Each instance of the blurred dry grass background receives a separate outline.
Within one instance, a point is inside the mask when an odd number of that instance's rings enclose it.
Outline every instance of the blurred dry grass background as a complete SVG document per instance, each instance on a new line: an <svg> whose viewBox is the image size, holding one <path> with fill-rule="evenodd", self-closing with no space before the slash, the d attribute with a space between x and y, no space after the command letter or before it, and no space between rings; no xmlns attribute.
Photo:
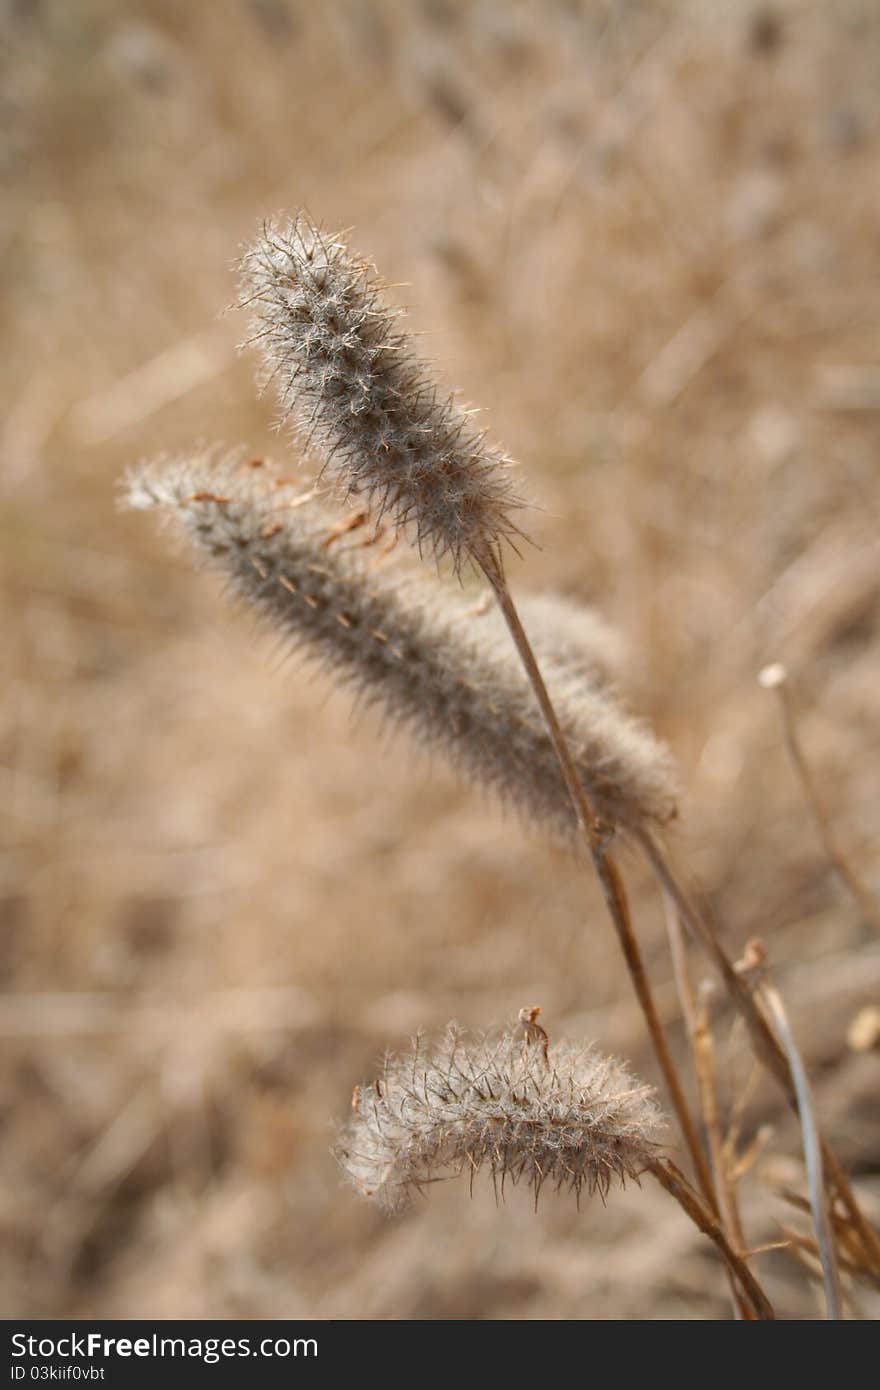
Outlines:
<svg viewBox="0 0 880 1390"><path fill-rule="evenodd" d="M7 0L3 7L3 397L0 551L3 656L0 883L3 1136L3 1313L7 1316L634 1317L727 1315L723 1278L709 1250L659 1193L635 1190L603 1207L515 1194L503 1205L451 1183L405 1219L387 1223L345 1190L328 1153L331 1126L383 1048L454 1017L477 1028L539 1001L551 1033L593 1037L653 1076L639 1015L591 883L572 863L501 817L309 678L137 517L115 512L115 479L137 457L215 439L285 455L238 342L231 261L261 215L302 205L376 259L448 382L485 408L539 505L539 548L510 569L514 587L551 585L598 606L627 636L632 700L674 746L687 792L679 839L735 954L750 933L764 937L815 1080L821 1117L875 1216L880 1208L877 1054L847 1045L850 1022L880 995L880 947L830 873L784 753L774 700L755 683L764 662L784 659L795 681L801 731L837 833L864 879L880 887L878 706L880 603L880 13L870 0L779 0L770 7L708 0L472 0L212 0ZM744 1116L744 1140L767 1140L742 1189L751 1241L774 1240L787 1213L777 1187L801 1182L798 1135L767 1082L758 1082ZM681 1043L660 902L636 866L635 904L664 1011ZM772 1253L758 1263L781 1315L815 1315L816 1291L788 1253ZM748 1051L719 1000L716 1017L726 1105L748 1080Z"/></svg>

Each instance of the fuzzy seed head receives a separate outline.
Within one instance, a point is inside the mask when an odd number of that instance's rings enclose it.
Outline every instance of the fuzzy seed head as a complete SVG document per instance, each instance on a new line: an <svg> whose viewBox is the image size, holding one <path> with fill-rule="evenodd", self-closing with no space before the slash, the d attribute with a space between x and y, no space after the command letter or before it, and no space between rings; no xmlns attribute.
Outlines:
<svg viewBox="0 0 880 1390"><path fill-rule="evenodd" d="M471 616L456 587L414 574L387 557L378 564L375 524L362 511L344 521L264 462L204 457L143 467L128 479L127 503L134 507L158 506L175 515L232 582L234 588L292 642L325 665L368 704L373 704L430 750L444 755L472 781L562 840L577 842L577 826L569 797L530 687L511 646L487 642L482 618ZM676 806L669 756L642 727L623 714L611 698L565 666L546 661L545 676L585 788L604 821L624 829L671 818Z"/></svg>
<svg viewBox="0 0 880 1390"><path fill-rule="evenodd" d="M448 554L458 572L465 560L500 559L504 541L519 533L512 516L519 506L509 475L509 460L473 427L466 413L442 393L397 326L399 315L384 304L381 283L368 263L350 252L341 238L324 234L302 213L292 220L267 224L241 261L242 302L252 308L254 335L265 355L266 377L277 389L282 413L317 450L342 491L363 501L379 517L387 513L398 529L410 532L420 546L440 557Z"/></svg>
<svg viewBox="0 0 880 1390"><path fill-rule="evenodd" d="M517 605L520 616L541 666L549 662L598 689L616 685L626 664L626 646L621 634L593 609L564 596L548 593L537 593L518 596ZM510 642L510 634L497 606L491 604L485 614L487 640L505 648Z"/></svg>
<svg viewBox="0 0 880 1390"><path fill-rule="evenodd" d="M605 1196L612 1184L638 1178L653 1159L661 1119L650 1088L636 1080L622 1063L604 1056L590 1046L528 1038L528 1030L472 1037L452 1023L434 1046L418 1037L409 1053L389 1056L377 1081L357 1088L352 1112L335 1145L336 1158L357 1192L391 1212L405 1206L430 1183L465 1172L471 1177L485 1167L501 1193L506 1180L531 1186L536 1198L544 1185Z"/></svg>

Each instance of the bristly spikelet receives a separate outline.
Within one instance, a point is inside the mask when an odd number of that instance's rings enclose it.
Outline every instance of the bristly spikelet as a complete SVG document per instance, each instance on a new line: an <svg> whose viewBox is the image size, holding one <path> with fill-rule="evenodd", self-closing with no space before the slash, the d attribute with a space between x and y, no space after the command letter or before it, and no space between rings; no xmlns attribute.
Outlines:
<svg viewBox="0 0 880 1390"><path fill-rule="evenodd" d="M449 554L457 572L466 559L500 559L504 541L519 533L512 516L520 504L513 493L507 457L474 429L466 413L439 391L423 363L414 354L407 336L395 329L399 315L384 304L381 283L367 262L352 254L340 238L324 234L302 213L291 221L266 224L257 240L244 253L241 264L242 302L252 307L255 337L266 358L266 377L277 387L284 420L291 419L318 448L328 471L348 494L358 496L378 517L387 512L397 528L410 530L419 544L439 557Z"/></svg>
<svg viewBox="0 0 880 1390"><path fill-rule="evenodd" d="M661 1119L650 1088L634 1079L625 1066L588 1046L562 1042L541 1045L511 1033L471 1038L453 1023L436 1046L418 1038L409 1054L388 1056L379 1080L356 1089L351 1116L338 1137L334 1154L357 1192L391 1212L405 1206L430 1183L465 1172L472 1176L485 1167L499 1190L507 1180L532 1186L536 1199L543 1185L605 1196L613 1183L637 1178L654 1160Z"/></svg>
<svg viewBox="0 0 880 1390"><path fill-rule="evenodd" d="M566 839L576 835L576 822L552 747L535 709L532 692L512 650L484 643L479 623L464 621L466 608L456 587L407 574L387 560L381 566L361 538L369 527L351 533L315 499L298 497L294 484L263 463L204 457L144 467L129 478L128 503L134 507L162 506L176 513L196 540L277 629L333 670L335 675L404 726L423 744L444 754L476 784L485 787L532 820ZM674 789L667 753L604 695L550 661L546 675L584 786L608 823L626 828L669 819L674 811Z"/></svg>

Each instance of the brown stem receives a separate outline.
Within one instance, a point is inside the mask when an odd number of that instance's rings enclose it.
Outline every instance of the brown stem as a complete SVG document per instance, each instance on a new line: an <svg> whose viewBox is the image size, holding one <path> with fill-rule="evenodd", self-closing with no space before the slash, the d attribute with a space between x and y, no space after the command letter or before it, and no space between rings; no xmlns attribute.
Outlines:
<svg viewBox="0 0 880 1390"><path fill-rule="evenodd" d="M719 1198L719 1208L724 1225L736 1247L741 1250L746 1248L734 1186L730 1180L720 1122L714 1047L706 1004L701 1002L698 1007L694 1044L698 1079L708 1140L713 1173Z"/></svg>
<svg viewBox="0 0 880 1390"><path fill-rule="evenodd" d="M742 1256L734 1250L717 1218L704 1204L697 1193L671 1161L659 1158L650 1165L650 1171L667 1192L674 1197L685 1212L698 1228L714 1242L732 1273L748 1298L759 1320L775 1320L775 1313L766 1295Z"/></svg>
<svg viewBox="0 0 880 1390"><path fill-rule="evenodd" d="M611 833L592 808L574 764L542 675L500 566L493 557L486 557L480 564L493 590L519 656L536 696L572 802L580 829L590 853L624 956L673 1105L702 1190L713 1211L717 1209L710 1170L665 1037L647 977L642 956L633 928L622 877L608 849Z"/></svg>
<svg viewBox="0 0 880 1390"><path fill-rule="evenodd" d="M765 1016L757 1004L747 981L737 972L709 924L684 892L666 857L647 830L636 831L636 836L661 885L672 899L686 927L703 946L719 970L731 999L747 1025L756 1053L781 1085L792 1108L797 1112L797 1096L786 1055ZM846 1209L853 1226L858 1232L869 1269L880 1272L880 1237L865 1217L847 1178L826 1141L820 1135L825 1176L835 1189Z"/></svg>
<svg viewBox="0 0 880 1390"><path fill-rule="evenodd" d="M844 1206L850 1219L860 1238L869 1268L876 1276L880 1276L880 1237L864 1216L849 1182L833 1151L820 1133L823 1165L826 1178L836 1192Z"/></svg>
<svg viewBox="0 0 880 1390"><path fill-rule="evenodd" d="M735 1186L731 1180L721 1132L714 1060L714 1051L707 1005L696 1000L689 972L685 939L680 920L669 898L665 896L668 935L676 983L692 1054L715 1191L717 1195L719 1220L734 1248L741 1251L746 1247L737 1204ZM731 1278L731 1286L737 1316L748 1318L754 1316Z"/></svg>
<svg viewBox="0 0 880 1390"><path fill-rule="evenodd" d="M837 1241L840 1269L852 1270L853 1265L857 1270L859 1278L880 1291L880 1275L867 1268L864 1262L864 1253L861 1247L857 1233L849 1222L845 1214L832 1206L829 1210ZM784 1199L798 1210L811 1216L811 1208L809 1200L788 1187L783 1187L779 1190Z"/></svg>
<svg viewBox="0 0 880 1390"><path fill-rule="evenodd" d="M519 615L502 570L495 560L488 558L481 562L481 567L494 592L498 604L536 697L579 823L590 848L599 847L609 839L609 830L591 806L570 754L567 743L530 643L521 623Z"/></svg>
<svg viewBox="0 0 880 1390"><path fill-rule="evenodd" d="M642 956L633 928L621 875L610 855L606 852L593 854L594 864L620 943L635 991L644 1015L653 1046L659 1063L696 1172L700 1188L712 1209L717 1210L715 1193L710 1172L697 1129L685 1097L677 1070L672 1059L649 984Z"/></svg>

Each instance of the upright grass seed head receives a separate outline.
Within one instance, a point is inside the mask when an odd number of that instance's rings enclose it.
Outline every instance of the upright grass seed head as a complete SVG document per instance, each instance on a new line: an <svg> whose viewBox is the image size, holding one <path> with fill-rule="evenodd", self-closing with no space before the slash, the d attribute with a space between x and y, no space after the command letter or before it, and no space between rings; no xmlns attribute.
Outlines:
<svg viewBox="0 0 880 1390"><path fill-rule="evenodd" d="M576 820L550 740L538 716L528 682L512 650L484 641L479 619L470 621L458 590L440 581L406 575L389 560L380 566L357 532L350 533L313 497L298 496L295 486L268 466L229 459L195 458L143 467L129 478L127 501L134 507L161 507L174 514L232 581L235 588L284 634L433 751L439 751L478 785L565 841L576 836ZM610 698L553 662L547 664L548 680L575 757L577 772L595 803L610 821L625 828L668 819L674 813L675 793L668 756L647 731L623 714Z"/></svg>
<svg viewBox="0 0 880 1390"><path fill-rule="evenodd" d="M466 1171L471 1177L486 1168L496 1184L523 1182L533 1188L536 1199L543 1185L605 1196L613 1183L637 1178L654 1161L660 1118L651 1089L636 1080L622 1063L605 1057L589 1046L531 1038L515 1031L472 1037L452 1023L437 1044L418 1038L409 1052L387 1057L380 1078L355 1090L351 1117L341 1131L335 1149L337 1159L358 1193L391 1211L404 1207L429 1184Z"/></svg>
<svg viewBox="0 0 880 1390"><path fill-rule="evenodd" d="M412 530L419 545L439 556L450 555L457 572L467 559L500 563L504 541L519 533L512 516L519 505L509 475L509 460L474 428L468 415L439 389L396 325L399 315L384 304L381 283L368 263L350 252L341 238L324 234L302 213L292 220L267 224L241 260L242 302L252 307L255 339L260 342L266 361L266 377L277 387L283 415L318 445L326 467L347 494L357 495L379 516L387 512L397 528Z"/></svg>

